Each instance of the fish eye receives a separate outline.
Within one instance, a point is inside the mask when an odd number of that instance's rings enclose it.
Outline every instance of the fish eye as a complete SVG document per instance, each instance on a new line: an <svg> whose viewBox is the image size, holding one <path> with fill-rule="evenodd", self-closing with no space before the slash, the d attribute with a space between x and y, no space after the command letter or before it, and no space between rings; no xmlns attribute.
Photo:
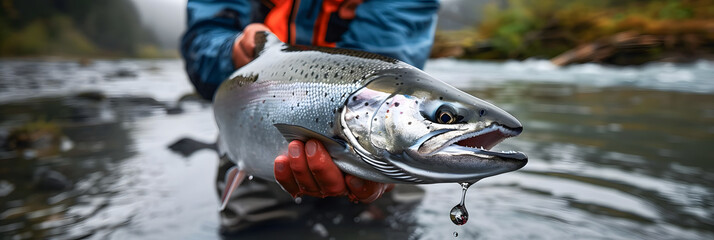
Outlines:
<svg viewBox="0 0 714 240"><path fill-rule="evenodd" d="M436 115L436 121L441 124L451 124L456 122L457 120L457 115L453 112L456 112L454 110L447 106L442 106L437 110Z"/></svg>
<svg viewBox="0 0 714 240"><path fill-rule="evenodd" d="M438 120L439 123L444 124L448 124L453 123L455 119L451 113L449 112L443 111L445 112L441 112L437 120Z"/></svg>

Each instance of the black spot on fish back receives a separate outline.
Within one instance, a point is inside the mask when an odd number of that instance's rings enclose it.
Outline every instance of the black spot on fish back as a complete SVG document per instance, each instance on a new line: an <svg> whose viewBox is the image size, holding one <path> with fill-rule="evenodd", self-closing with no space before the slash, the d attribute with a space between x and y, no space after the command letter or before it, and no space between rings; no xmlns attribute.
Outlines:
<svg viewBox="0 0 714 240"><path fill-rule="evenodd" d="M281 50L287 52L295 52L312 51L316 51L331 54L335 54L355 57L359 58L379 60L385 62L394 64L398 62L396 59L372 53L354 50L337 48L320 47L310 46L297 46L289 45ZM317 59L317 58L311 59L314 63Z"/></svg>
<svg viewBox="0 0 714 240"><path fill-rule="evenodd" d="M258 79L258 75L251 75L247 76L239 75L229 80L231 89L233 89L236 87L241 87L256 82Z"/></svg>

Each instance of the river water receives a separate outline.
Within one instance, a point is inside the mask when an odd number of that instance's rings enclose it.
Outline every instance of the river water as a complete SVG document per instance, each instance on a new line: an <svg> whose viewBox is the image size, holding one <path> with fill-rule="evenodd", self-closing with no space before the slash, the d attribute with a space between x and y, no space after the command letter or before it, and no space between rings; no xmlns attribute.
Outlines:
<svg viewBox="0 0 714 240"><path fill-rule="evenodd" d="M457 184L422 185L423 197L406 201L409 196L394 194L395 201L377 213L371 207L354 217L344 212L318 214L301 224L269 231L267 236L325 239L639 239L714 239L714 105L714 62L703 61L687 64L655 63L637 67L615 67L587 64L558 68L545 61L476 62L445 59L429 61L426 71L439 78L507 110L521 120L525 129L522 135L499 144L496 149L523 151L529 155L529 164L521 170L485 179L471 186L465 201L471 215L467 224L456 227L449 218L449 210L460 201L461 187ZM195 99L180 60L127 60L95 61L85 64L68 61L0 60L0 139L5 139L22 126L31 130L36 147L24 151L8 150L10 141L0 141L0 233L0 239L219 239L218 202L214 187L217 158L215 151L204 149L185 157L166 148L182 136L210 143L218 135L210 105ZM263 233L247 234L244 238L265 238Z"/></svg>

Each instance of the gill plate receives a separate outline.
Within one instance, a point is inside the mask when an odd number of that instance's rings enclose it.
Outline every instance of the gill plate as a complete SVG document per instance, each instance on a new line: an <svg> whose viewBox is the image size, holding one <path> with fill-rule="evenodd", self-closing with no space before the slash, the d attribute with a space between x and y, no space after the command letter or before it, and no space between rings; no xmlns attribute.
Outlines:
<svg viewBox="0 0 714 240"><path fill-rule="evenodd" d="M417 183L423 183L423 181L407 173L404 169L397 166L388 161L381 159L375 158L365 149L361 146L349 128L342 124L342 131L344 135L351 144L355 152L365 162L379 171L383 174L389 177L397 180L406 181ZM340 114L340 120L342 123L346 122L345 117L347 110L346 108L343 108Z"/></svg>

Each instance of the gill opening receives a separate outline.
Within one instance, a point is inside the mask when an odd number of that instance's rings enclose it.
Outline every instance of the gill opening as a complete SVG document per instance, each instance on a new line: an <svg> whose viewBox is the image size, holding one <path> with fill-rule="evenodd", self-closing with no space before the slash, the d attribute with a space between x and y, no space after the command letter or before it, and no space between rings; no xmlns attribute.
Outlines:
<svg viewBox="0 0 714 240"><path fill-rule="evenodd" d="M396 93L397 92L392 93L381 101L380 101L378 106L372 114L371 116L374 118L378 118L378 112L379 114L381 108L385 106L387 101L397 94ZM367 141L371 144L372 135L373 131L373 124L377 121L371 120L369 121L368 122L368 130L367 137L369 141Z"/></svg>
<svg viewBox="0 0 714 240"><path fill-rule="evenodd" d="M342 132L345 137L350 144L357 155L365 162L376 169L384 175L397 180L404 181L408 181L416 183L422 183L422 180L419 179L406 172L405 170L395 165L390 161L373 157L368 151L361 146L354 135L348 127L343 124L342 128ZM345 107L340 114L340 121L345 123L345 116L347 112Z"/></svg>

